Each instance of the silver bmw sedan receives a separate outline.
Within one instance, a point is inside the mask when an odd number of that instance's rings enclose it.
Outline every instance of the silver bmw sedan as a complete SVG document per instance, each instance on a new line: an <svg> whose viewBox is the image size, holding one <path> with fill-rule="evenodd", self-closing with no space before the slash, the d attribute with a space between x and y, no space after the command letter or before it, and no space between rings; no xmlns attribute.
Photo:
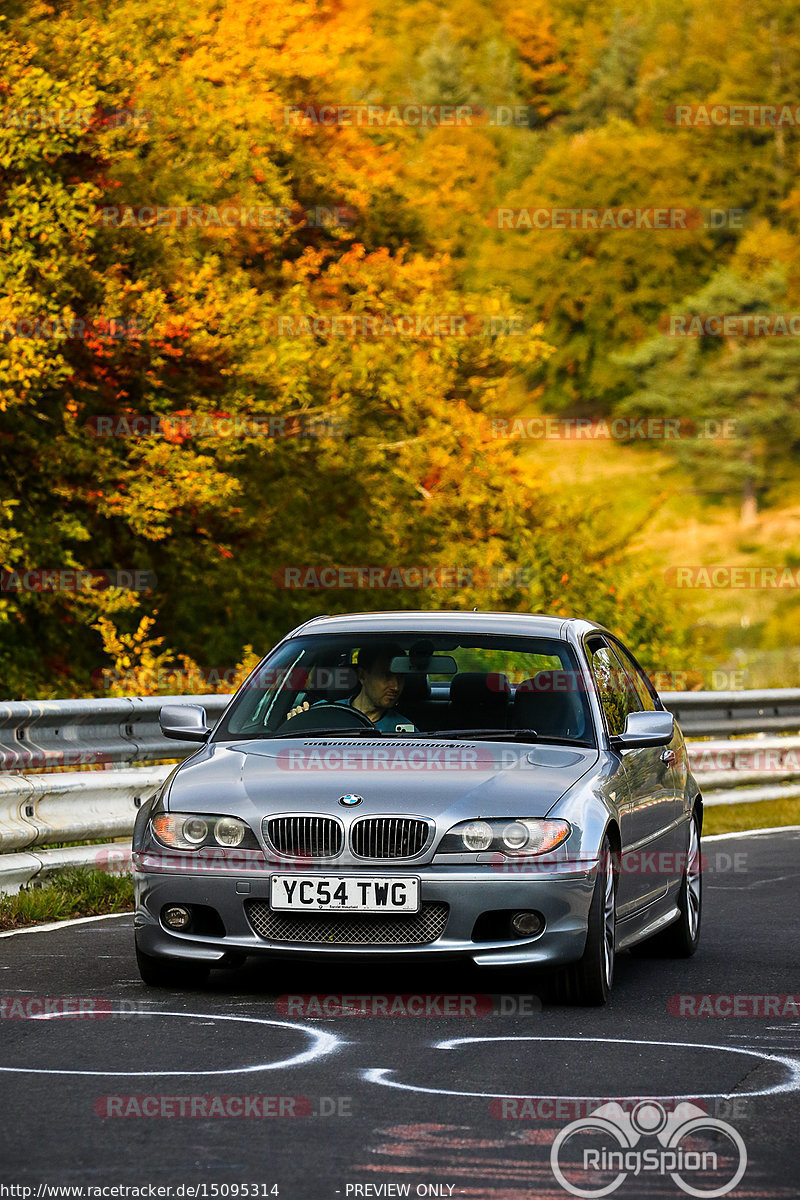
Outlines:
<svg viewBox="0 0 800 1200"><path fill-rule="evenodd" d="M615 954L624 949L689 957L698 945L701 913L700 837L703 799L688 766L683 736L637 661L613 634L591 621L500 613L398 612L316 618L292 631L263 659L210 730L202 707L182 703L161 709L163 734L198 746L139 811L132 844L136 887L135 940L140 974L150 986L179 987L201 983L211 968L237 966L249 956L315 959L429 957L466 959L484 969L503 967L551 974L565 1000L602 1005L612 984Z"/></svg>

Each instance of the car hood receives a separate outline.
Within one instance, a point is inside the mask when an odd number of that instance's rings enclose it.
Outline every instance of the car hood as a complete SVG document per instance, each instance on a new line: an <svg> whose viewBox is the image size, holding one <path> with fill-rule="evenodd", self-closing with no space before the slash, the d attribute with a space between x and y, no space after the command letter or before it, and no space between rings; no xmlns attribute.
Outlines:
<svg viewBox="0 0 800 1200"><path fill-rule="evenodd" d="M169 810L232 814L257 825L262 816L293 811L343 813L339 798L350 793L364 798L357 815L388 813L418 815L447 820L528 814L542 816L598 762L597 749L493 742L389 739L299 738L287 740L211 743L182 765L172 778L167 801Z"/></svg>

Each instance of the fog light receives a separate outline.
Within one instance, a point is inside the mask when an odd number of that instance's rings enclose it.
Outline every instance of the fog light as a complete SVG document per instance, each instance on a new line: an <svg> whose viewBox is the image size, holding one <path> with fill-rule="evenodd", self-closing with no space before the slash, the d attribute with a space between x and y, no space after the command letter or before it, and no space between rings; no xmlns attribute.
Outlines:
<svg viewBox="0 0 800 1200"><path fill-rule="evenodd" d="M511 920L511 925L513 930L517 935L525 937L534 936L542 931L545 923L543 917L538 912L526 911L522 911L514 914Z"/></svg>
<svg viewBox="0 0 800 1200"><path fill-rule="evenodd" d="M191 912L185 905L171 905L166 907L163 913L163 920L165 925L174 930L183 930L187 928L191 922Z"/></svg>

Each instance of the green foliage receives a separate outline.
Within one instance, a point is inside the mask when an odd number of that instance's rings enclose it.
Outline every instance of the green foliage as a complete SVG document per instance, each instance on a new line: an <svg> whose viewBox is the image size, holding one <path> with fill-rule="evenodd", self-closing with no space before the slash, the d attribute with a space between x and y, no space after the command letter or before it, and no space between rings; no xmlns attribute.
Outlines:
<svg viewBox="0 0 800 1200"><path fill-rule="evenodd" d="M133 882L130 876L113 874L81 868L69 868L48 880L44 885L25 888L15 895L0 895L0 930L6 930L59 920L110 913L133 911Z"/></svg>
<svg viewBox="0 0 800 1200"><path fill-rule="evenodd" d="M682 420L687 435L695 428L697 435L676 439L675 454L696 480L719 494L734 491L745 505L749 498L769 499L770 491L785 482L800 448L800 408L797 397L800 374L800 344L795 336L760 337L673 337L660 335L619 359L630 368L639 385L616 411L632 417L669 415ZM784 273L776 264L758 280L747 279L728 268L720 270L705 287L676 306L676 314L686 319L678 328L689 327L691 315L726 314L773 314L787 311Z"/></svg>
<svg viewBox="0 0 800 1200"><path fill-rule="evenodd" d="M705 809L703 819L703 834L707 836L744 830L773 828L780 826L796 826L800 821L800 800L788 798L780 800L717 806Z"/></svg>
<svg viewBox="0 0 800 1200"><path fill-rule="evenodd" d="M675 129L662 116L676 100L758 96L764 71L788 95L800 77L796 39L784 0L758 1L768 37L762 45L743 12L730 19L708 0L661 0L646 12L629 0L606 10L579 0L557 7L548 0L413 2L401 9L378 0L293 0L268 15L258 3L65 0L56 7L13 5L0 34L0 110L83 113L72 123L0 121L0 328L43 318L84 327L84 336L0 337L0 568L138 569L156 577L150 593L120 589L0 593L0 685L5 696L59 696L111 689L168 691L162 680L228 670L309 615L356 608L493 607L588 613L628 636L650 667L688 645L690 616L673 612L627 552L633 530L610 529L604 513L566 502L490 430L493 413L511 411L525 388L549 407L598 414L624 402L638 370L647 393L702 381L719 412L745 404L756 449L744 469L729 455L721 465L738 487L743 469L767 502L767 479L783 478L790 451L776 431L790 419L790 347L745 347L712 379L685 348L676 362L649 340L662 314L730 264L743 288L761 288L757 245L729 229L657 233L497 230L486 219L495 206L716 205L728 194L767 217L770 255L783 268L788 304L800 293L792 133ZM287 565L459 566L525 572L526 581L451 592L291 591L276 582ZM529 127L422 128L319 125L295 113L326 103L527 105ZM385 318L399 314L522 317L526 333L488 336L280 334L280 320ZM122 224L112 212L143 207L210 209L227 203L290 215L240 227ZM139 414L150 422L145 436L97 437L98 421L126 422ZM253 436L223 436L221 422L265 421ZM314 224L302 215L317 208L347 210L346 219ZM738 179L743 144L755 165L745 184ZM301 436L311 418L327 421L330 434ZM270 420L284 421L292 436L266 435ZM111 335L116 318L133 323L129 336ZM130 110L142 119L108 121L112 110ZM643 360L614 357L641 342ZM720 52L727 35L737 50L733 61ZM757 389L736 381L739 366Z"/></svg>

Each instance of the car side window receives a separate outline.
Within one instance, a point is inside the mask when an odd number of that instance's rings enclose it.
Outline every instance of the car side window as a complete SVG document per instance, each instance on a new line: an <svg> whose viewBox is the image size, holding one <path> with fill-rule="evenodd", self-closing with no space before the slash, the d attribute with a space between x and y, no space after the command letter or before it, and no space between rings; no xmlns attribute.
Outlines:
<svg viewBox="0 0 800 1200"><path fill-rule="evenodd" d="M656 711L657 707L648 682L645 675L622 645L615 643L613 649L624 665L640 700L641 706L644 711Z"/></svg>
<svg viewBox="0 0 800 1200"><path fill-rule="evenodd" d="M590 646L592 674L595 680L610 735L617 736L623 733L628 713L632 711L641 711L642 707L635 689L619 659L610 647L602 643L594 643Z"/></svg>

